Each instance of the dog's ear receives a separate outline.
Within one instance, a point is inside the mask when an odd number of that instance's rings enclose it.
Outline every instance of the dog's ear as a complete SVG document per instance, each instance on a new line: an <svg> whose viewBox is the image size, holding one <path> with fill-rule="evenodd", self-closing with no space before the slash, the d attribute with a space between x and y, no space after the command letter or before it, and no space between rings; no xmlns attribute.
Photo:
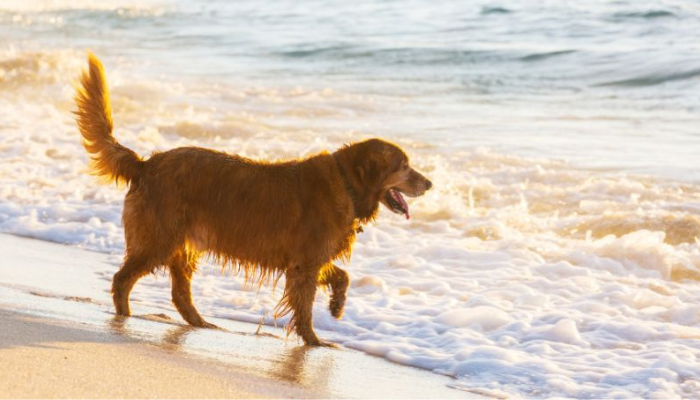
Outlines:
<svg viewBox="0 0 700 400"><path fill-rule="evenodd" d="M386 150L368 152L357 165L357 170L360 181L364 186L373 187L381 184L382 180L387 176L387 167L390 156L390 152Z"/></svg>

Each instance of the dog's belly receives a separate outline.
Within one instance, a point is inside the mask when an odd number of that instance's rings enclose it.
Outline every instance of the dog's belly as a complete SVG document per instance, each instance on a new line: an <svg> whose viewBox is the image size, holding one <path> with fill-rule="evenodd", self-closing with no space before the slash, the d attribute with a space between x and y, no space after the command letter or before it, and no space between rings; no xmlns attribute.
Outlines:
<svg viewBox="0 0 700 400"><path fill-rule="evenodd" d="M219 261L233 263L253 264L265 269L286 270L289 266L298 265L324 265L338 258L349 258L351 246L354 239L354 231L350 231L349 235L331 240L327 237L322 238L304 235L299 232L295 235L282 229L267 231L261 235L256 235L256 230L250 227L242 227L232 224L227 230L220 232L201 223L189 231L186 241L188 249L200 253L208 253Z"/></svg>
<svg viewBox="0 0 700 400"><path fill-rule="evenodd" d="M204 227L198 226L191 230L190 234L186 238L187 247L193 251L200 253L209 251L210 245L209 240L209 236L208 232Z"/></svg>
<svg viewBox="0 0 700 400"><path fill-rule="evenodd" d="M206 253L211 255L219 261L226 263L234 263L251 264L266 269L284 270L291 264L300 263L294 255L296 244L278 237L280 235L271 235L267 237L257 238L251 235L230 234L239 230L234 227L227 233L217 232L204 226L199 226L189 232L186 240L188 248L199 253Z"/></svg>

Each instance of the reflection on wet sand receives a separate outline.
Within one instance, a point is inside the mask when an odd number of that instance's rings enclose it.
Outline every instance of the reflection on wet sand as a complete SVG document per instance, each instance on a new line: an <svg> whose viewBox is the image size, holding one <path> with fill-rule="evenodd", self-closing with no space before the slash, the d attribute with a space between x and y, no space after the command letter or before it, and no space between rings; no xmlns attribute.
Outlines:
<svg viewBox="0 0 700 400"><path fill-rule="evenodd" d="M264 369L255 367L253 369L275 378L330 395L332 391L329 384L330 378L334 369L334 353L344 351L339 349L327 349L301 345L290 347L280 340L277 347L265 347L257 350L253 347L247 347L248 351L260 353L257 358L264 357L268 362L268 367ZM179 325L160 315L141 315L132 317L113 316L106 320L106 327L114 334L133 339L150 341L169 351L199 354L206 343L206 334L213 331L219 333L228 333L231 338L246 336L280 339L276 335L237 334L224 329L210 330L198 328L187 325ZM250 363L242 363L238 366L244 369L248 369L252 366L257 366L256 357L241 357L233 352L239 351L241 347L228 345L229 340L223 340L215 347L209 347L208 351L218 350L217 359L235 364L239 361L254 361ZM140 321L164 322L175 325L162 331L162 334L149 334L139 330Z"/></svg>
<svg viewBox="0 0 700 400"><path fill-rule="evenodd" d="M187 353L199 353L206 346L210 352L215 349L207 345L206 334L212 332L221 333L229 333L232 338L236 336L251 336L259 338L280 339L276 336L271 334L253 334L230 332L225 329L210 330L179 324L171 320L166 316L161 314L155 315L149 314L130 317L114 316L106 320L106 326L112 333L133 339L150 341L170 351L179 351ZM277 347L267 347L258 351L253 347L245 348L252 353L261 353L256 355L267 359L269 363L266 374L292 383L329 393L328 388L328 380L333 367L333 355L331 351L343 351L338 349L331 350L302 345L290 347L283 342L279 342ZM255 360L257 357L241 357L233 352L242 350L239 346L228 346L229 337L216 347L218 359L233 363L236 359ZM142 321L150 321L175 325L162 331L160 335L153 333L149 334L138 329ZM241 365L245 369L251 365L245 366Z"/></svg>
<svg viewBox="0 0 700 400"><path fill-rule="evenodd" d="M273 351L269 354L271 362L267 374L285 381L306 387L311 387L325 393L329 393L329 377L333 370L333 354L323 349L302 345L291 347L282 344L277 351ZM188 351L186 344L188 337L194 336L193 342L197 340L196 336L202 329L189 326L175 326L165 331L160 342L164 348L173 351ZM135 333L129 331L122 318L115 317L109 322L116 332L126 335L131 336ZM256 336L279 338L273 334L260 335L252 334ZM222 350L221 355L225 357L226 350Z"/></svg>
<svg viewBox="0 0 700 400"><path fill-rule="evenodd" d="M264 327L269 333L256 333L256 325L227 320L211 319L223 329L205 329L192 327L154 309L150 313L127 317L116 316L108 303L87 303L66 301L61 297L38 296L0 286L0 298L13 298L14 307L22 309L24 314L56 319L95 332L104 331L122 339L127 343L146 342L185 358L191 357L211 367L210 373L223 370L230 374L241 372L259 376L289 385L289 391L303 397L440 398L471 398L479 396L447 387L454 380L425 371L399 365L344 348L316 348L303 345L292 337L287 338L280 328ZM366 385L368 381L378 382L374 385Z"/></svg>
<svg viewBox="0 0 700 400"><path fill-rule="evenodd" d="M288 350L284 353L280 362L272 366L269 372L270 375L305 387L312 387L323 392L331 393L330 384L331 379L334 369L334 353L343 351L338 349L327 351L326 350L307 346L299 346Z"/></svg>
<svg viewBox="0 0 700 400"><path fill-rule="evenodd" d="M303 390L309 390L323 397L427 397L456 398L466 397L468 393L448 388L449 378L441 377L415 369L394 364L343 348L319 348L306 346L283 334L255 333L250 325L233 321L217 320L217 325L227 327L220 329L204 329L183 325L163 314L148 314L126 318L111 315L105 322L109 330L118 335L132 339L148 341L170 351L203 357L214 362L221 362L237 370L261 374ZM370 387L361 383L381 376L382 384ZM278 329L270 326L265 329Z"/></svg>
<svg viewBox="0 0 700 400"><path fill-rule="evenodd" d="M162 341L163 346L171 350L180 350L185 342L186 336L198 328L187 326L178 326L167 330L163 336Z"/></svg>
<svg viewBox="0 0 700 400"><path fill-rule="evenodd" d="M272 366L270 370L271 375L276 376L287 381L302 384L308 384L306 381L308 376L306 373L307 356L310 350L309 346L299 346L291 349L287 351L281 361L277 364Z"/></svg>
<svg viewBox="0 0 700 400"><path fill-rule="evenodd" d="M112 318L108 319L106 325L109 331L115 334L122 336L130 336L128 330L125 325L126 323L127 317L119 316L113 316Z"/></svg>

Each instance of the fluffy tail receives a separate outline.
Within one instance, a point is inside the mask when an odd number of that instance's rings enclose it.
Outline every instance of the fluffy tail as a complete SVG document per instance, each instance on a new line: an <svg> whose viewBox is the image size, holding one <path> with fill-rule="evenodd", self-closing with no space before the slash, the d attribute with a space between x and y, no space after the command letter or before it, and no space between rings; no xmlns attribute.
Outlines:
<svg viewBox="0 0 700 400"><path fill-rule="evenodd" d="M83 138L81 142L91 158L91 172L107 181L114 181L118 183L129 183L139 176L143 167L143 161L135 152L119 144L112 134L113 127L111 115L111 106L102 63L90 52L88 58L88 70L83 70L80 79L80 86L76 88L76 93L74 99L78 108L75 112L78 126Z"/></svg>

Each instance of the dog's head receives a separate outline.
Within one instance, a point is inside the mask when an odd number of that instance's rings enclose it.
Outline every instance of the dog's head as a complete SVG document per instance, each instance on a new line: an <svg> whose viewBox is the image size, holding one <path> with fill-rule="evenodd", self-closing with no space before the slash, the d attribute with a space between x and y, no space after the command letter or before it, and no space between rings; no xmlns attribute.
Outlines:
<svg viewBox="0 0 700 400"><path fill-rule="evenodd" d="M422 195L433 186L431 181L411 167L407 156L404 151L394 144L378 139L372 139L350 146L354 153L354 172L363 197L361 201L365 204L373 216L376 212L379 202L393 212L399 214L403 214L410 219L409 207L403 196L416 197Z"/></svg>

